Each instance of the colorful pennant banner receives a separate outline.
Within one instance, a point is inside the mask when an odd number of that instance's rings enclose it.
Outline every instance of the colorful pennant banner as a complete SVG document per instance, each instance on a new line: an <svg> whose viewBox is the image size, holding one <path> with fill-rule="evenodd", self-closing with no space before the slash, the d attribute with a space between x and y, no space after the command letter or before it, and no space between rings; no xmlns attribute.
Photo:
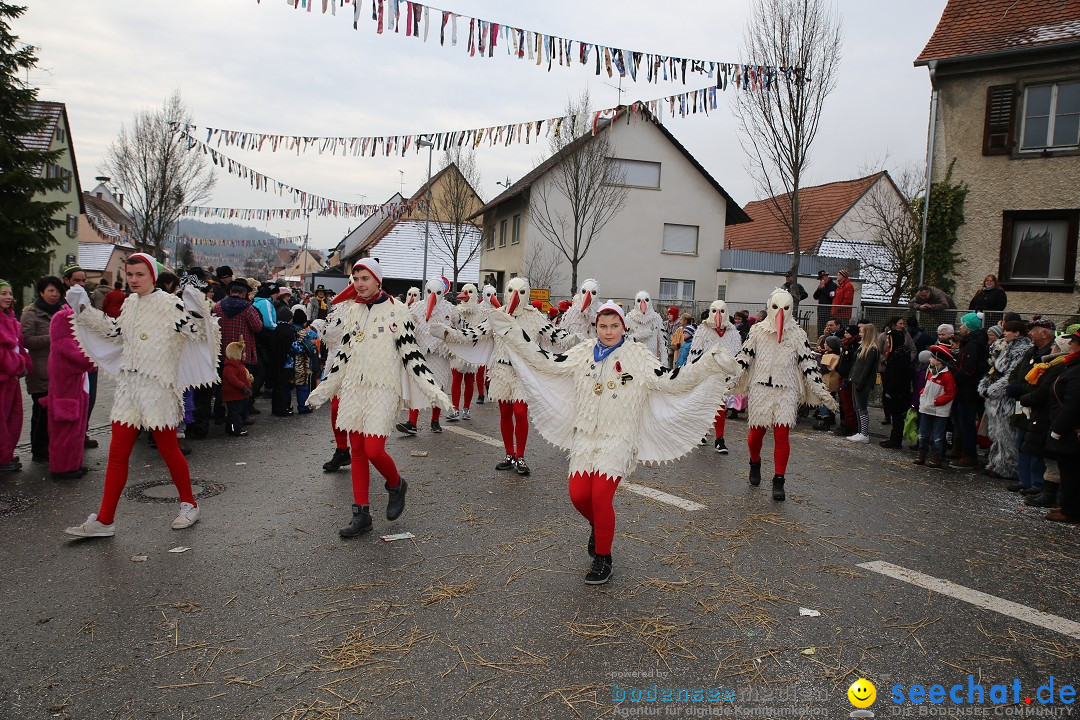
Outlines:
<svg viewBox="0 0 1080 720"><path fill-rule="evenodd" d="M190 125L184 126L183 133L206 132L206 144L258 151L306 153L310 151L353 157L404 155L411 149L420 150L417 140L430 140L439 151L456 146L508 146L515 143L529 144L543 137L558 136L565 127L576 135L582 128L580 122L590 121L594 134L600 119L611 119L624 112L629 122L639 117L656 118L665 107L672 116L684 117L695 114L706 114L718 108L717 88L711 86L647 101L638 101L629 105L597 111L587 119L572 115L474 129L379 136L306 136L274 134Z"/></svg>
<svg viewBox="0 0 1080 720"><path fill-rule="evenodd" d="M263 220L291 220L302 219L306 217L308 211L300 209L237 208L196 206L185 206L181 211L181 215L185 217L201 217L223 219Z"/></svg>
<svg viewBox="0 0 1080 720"><path fill-rule="evenodd" d="M365 217L378 213L388 216L399 217L413 209L423 210L423 200L381 204L354 204L319 196L289 185L257 171L227 156L193 137L182 128L179 132L182 137L187 139L189 150L202 152L210 157L212 163L224 169L230 174L249 180L251 188L268 192L275 192L280 196L290 196L294 203L304 206L305 211L317 216L352 217ZM228 210L224 208L213 208L217 210Z"/></svg>
<svg viewBox="0 0 1080 720"><path fill-rule="evenodd" d="M594 65L596 75L616 76L650 82L687 80L688 75L694 74L716 79L717 86L723 89L731 84L748 89L768 87L778 73L789 74L797 71L793 68L756 66L696 59L632 50L551 35L469 16L407 0L370 0L370 18L376 34L393 32L427 42L434 31L441 47L462 45L470 57L493 57L500 42L505 48L505 54L538 67L546 66L549 73L553 65L572 67L574 63L584 66ZM319 0L323 15L329 10L333 15L350 4L350 0ZM368 0L351 0L354 30L358 28ZM294 9L313 10L317 0L285 0Z"/></svg>
<svg viewBox="0 0 1080 720"><path fill-rule="evenodd" d="M193 247L206 246L241 247L280 247L290 244L301 245L308 239L302 236L266 238L262 239L230 240L194 237L183 235L166 235L166 242L182 245L189 245Z"/></svg>

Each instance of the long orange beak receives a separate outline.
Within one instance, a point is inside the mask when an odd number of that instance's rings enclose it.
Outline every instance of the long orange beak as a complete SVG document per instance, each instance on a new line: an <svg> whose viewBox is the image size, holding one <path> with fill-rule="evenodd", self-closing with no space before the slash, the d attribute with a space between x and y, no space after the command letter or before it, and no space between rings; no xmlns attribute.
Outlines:
<svg viewBox="0 0 1080 720"><path fill-rule="evenodd" d="M464 291L461 291L456 297L457 300L462 301L466 301L469 299L469 295Z"/></svg>
<svg viewBox="0 0 1080 720"><path fill-rule="evenodd" d="M493 307L497 309L501 308L501 303L496 296L493 295L490 300L491 303Z"/></svg>
<svg viewBox="0 0 1080 720"><path fill-rule="evenodd" d="M507 309L507 314L513 315L519 303L519 299L520 295L516 292L514 292ZM494 303L494 297L493 300Z"/></svg>
<svg viewBox="0 0 1080 720"><path fill-rule="evenodd" d="M645 300L640 300L639 303L639 307L640 311L643 315L646 314L647 310L647 305Z"/></svg>
<svg viewBox="0 0 1080 720"><path fill-rule="evenodd" d="M592 292L586 292L583 294L583 298L580 310L583 312L590 306L592 298Z"/></svg>
<svg viewBox="0 0 1080 720"><path fill-rule="evenodd" d="M778 339L778 343L782 342L783 329L785 320L784 311L782 308L777 310L777 313L775 319L777 333Z"/></svg>
<svg viewBox="0 0 1080 720"><path fill-rule="evenodd" d="M416 300L415 296L409 294L406 298L406 305L407 307L411 307L411 306Z"/></svg>
<svg viewBox="0 0 1080 720"><path fill-rule="evenodd" d="M427 302L427 306L425 316L425 322L429 321L438 299L436 293L429 293Z"/></svg>

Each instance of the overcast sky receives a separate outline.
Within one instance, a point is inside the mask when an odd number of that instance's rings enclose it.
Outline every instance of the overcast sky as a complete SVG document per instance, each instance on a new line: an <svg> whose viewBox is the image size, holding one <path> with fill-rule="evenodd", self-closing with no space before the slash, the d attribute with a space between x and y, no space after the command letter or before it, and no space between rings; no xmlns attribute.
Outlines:
<svg viewBox="0 0 1080 720"><path fill-rule="evenodd" d="M469 58L464 45L439 47L435 27L428 42L393 34L377 35L368 13L353 31L351 6L333 16L294 10L282 0L186 0L182 4L128 0L52 0L35 2L13 29L22 41L38 47L39 68L29 76L43 99L67 103L82 185L90 190L108 144L137 111L159 106L173 89L180 89L197 125L296 135L385 135L484 127L560 115L568 97L588 88L598 108L617 104L616 79L595 76L585 67L543 69L507 56L501 42L492 58ZM811 184L854 178L868 167L924 164L929 96L927 71L911 65L935 26L947 0L881 3L864 0L837 0L846 35L838 87L829 99L809 170ZM677 4L641 0L601 3L560 0L527 3L490 0L441 0L446 10L569 38L635 50L736 63L749 0L694 0ZM402 178L406 197L427 179L427 152L404 157L348 158L306 154L300 157L222 148L226 154L276 179L320 195L351 202L382 202L399 189ZM756 199L727 95L710 117L666 118L666 125L740 204ZM481 195L488 200L501 190L495 182L518 179L542 159L540 146L480 148ZM293 207L285 198L248 188L248 182L219 170L212 206ZM707 84L693 75L686 85L624 81L625 99L651 99ZM312 246L331 248L358 220L312 219ZM303 235L303 220L247 223L281 236Z"/></svg>

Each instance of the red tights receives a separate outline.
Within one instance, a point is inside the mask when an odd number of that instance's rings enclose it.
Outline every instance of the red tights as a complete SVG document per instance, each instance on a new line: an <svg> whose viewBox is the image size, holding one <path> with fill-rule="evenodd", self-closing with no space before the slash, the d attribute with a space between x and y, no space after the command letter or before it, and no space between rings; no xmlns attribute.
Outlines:
<svg viewBox="0 0 1080 720"><path fill-rule="evenodd" d="M790 453L789 432L791 427L784 425L772 425L774 440L774 472L781 475L785 474ZM761 452L763 441L767 428L761 427L751 427L748 436L748 447L751 462L757 463L761 462Z"/></svg>
<svg viewBox="0 0 1080 720"><path fill-rule="evenodd" d="M139 430L131 425L113 422L102 501L98 513L98 521L106 525L113 524L115 511L128 478L129 460L135 442L139 434ZM176 427L151 431L159 453L167 466L181 502L186 502L197 505L193 496L188 463L178 447Z"/></svg>
<svg viewBox="0 0 1080 720"><path fill-rule="evenodd" d="M477 394L481 397L486 396L486 386L485 382L486 370L486 366L480 365L476 374L476 382Z"/></svg>
<svg viewBox="0 0 1080 720"><path fill-rule="evenodd" d="M348 443L348 432L338 429L337 425L337 421L339 405L339 397L333 396L331 403L331 419L332 427L335 438L335 445L338 450L347 450L349 446Z"/></svg>
<svg viewBox="0 0 1080 720"><path fill-rule="evenodd" d="M715 437L718 438L724 437L726 422L726 408L722 405L714 417L714 425Z"/></svg>
<svg viewBox="0 0 1080 720"><path fill-rule="evenodd" d="M613 505L613 497L621 478L614 478L598 473L583 473L579 472L571 475L568 482L570 499L577 511L593 525L595 540L595 552L599 555L610 555L615 525L615 515Z"/></svg>
<svg viewBox="0 0 1080 720"><path fill-rule="evenodd" d="M365 506L369 504L369 484L370 478L369 461L386 480L387 486L393 488L399 486L400 478L396 465L385 450L386 437L366 435L355 432L348 432L351 449L351 477L355 504Z"/></svg>
<svg viewBox="0 0 1080 720"><path fill-rule="evenodd" d="M519 458L524 456L526 443L529 429L528 422L528 404L522 401L499 401L500 417L500 428L506 454ZM516 442L517 452L515 452L515 438Z"/></svg>
<svg viewBox="0 0 1080 720"><path fill-rule="evenodd" d="M416 426L419 418L419 409L409 409L408 421ZM437 407L432 407L431 420L433 422L438 422L441 416L441 408Z"/></svg>
<svg viewBox="0 0 1080 720"><path fill-rule="evenodd" d="M461 390L462 382L464 382L465 392L465 398L464 405L465 409L470 409L474 388L474 373L463 373L455 369L452 372L452 385L451 389L453 406L455 410L460 410Z"/></svg>

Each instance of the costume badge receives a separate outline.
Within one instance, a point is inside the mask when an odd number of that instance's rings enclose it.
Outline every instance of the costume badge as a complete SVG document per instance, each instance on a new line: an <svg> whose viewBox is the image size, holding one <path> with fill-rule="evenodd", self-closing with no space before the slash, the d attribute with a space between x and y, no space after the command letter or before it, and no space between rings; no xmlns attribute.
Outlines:
<svg viewBox="0 0 1080 720"><path fill-rule="evenodd" d="M616 385L616 384L613 380L609 380L607 384L608 389L615 389Z"/></svg>
<svg viewBox="0 0 1080 720"><path fill-rule="evenodd" d="M603 391L603 385L597 381L594 386L594 394L598 396L602 395Z"/></svg>
<svg viewBox="0 0 1080 720"><path fill-rule="evenodd" d="M392 333L396 334L398 330L398 326L397 323L391 323L389 327L391 333Z"/></svg>

